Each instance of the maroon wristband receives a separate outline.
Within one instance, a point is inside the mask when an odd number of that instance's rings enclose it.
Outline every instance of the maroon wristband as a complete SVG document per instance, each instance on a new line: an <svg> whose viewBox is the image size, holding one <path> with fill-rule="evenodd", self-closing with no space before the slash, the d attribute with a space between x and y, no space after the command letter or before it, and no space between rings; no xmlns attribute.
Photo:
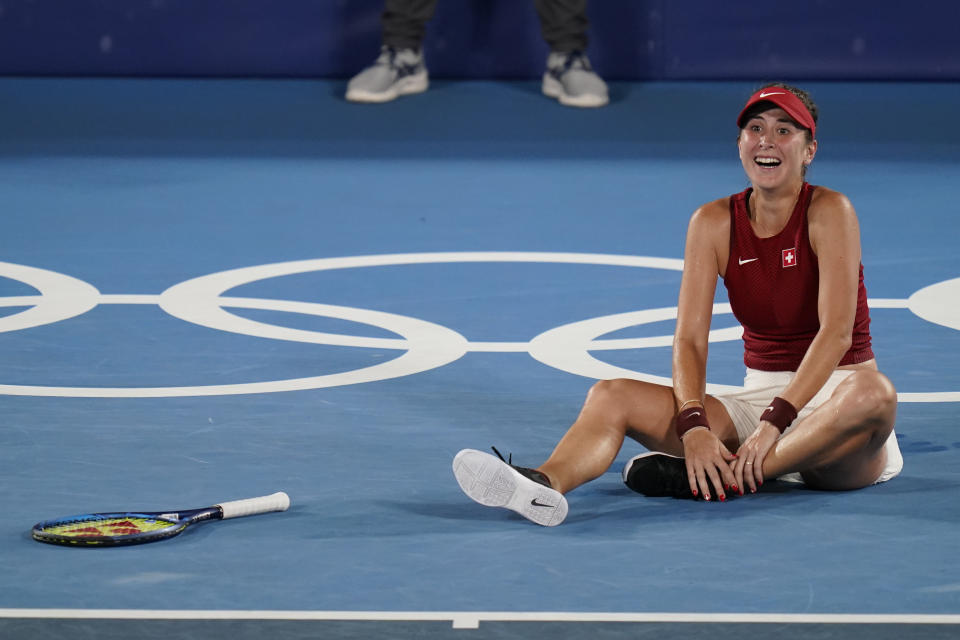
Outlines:
<svg viewBox="0 0 960 640"><path fill-rule="evenodd" d="M691 407L680 412L677 417L676 422L676 430L678 437L682 439L685 433L697 427L704 427L710 429L705 410L703 407Z"/></svg>
<svg viewBox="0 0 960 640"><path fill-rule="evenodd" d="M782 434L798 415L796 408L792 404L780 397L775 397L766 409L761 416L761 421L767 421L774 425Z"/></svg>

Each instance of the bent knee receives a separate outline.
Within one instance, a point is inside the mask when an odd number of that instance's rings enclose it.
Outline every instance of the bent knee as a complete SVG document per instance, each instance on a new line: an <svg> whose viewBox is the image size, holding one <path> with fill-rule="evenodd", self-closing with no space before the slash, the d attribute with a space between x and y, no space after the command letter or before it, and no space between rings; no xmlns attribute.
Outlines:
<svg viewBox="0 0 960 640"><path fill-rule="evenodd" d="M616 379L600 380L593 384L588 393L588 399L597 400L622 399L635 393L636 380L621 378Z"/></svg>
<svg viewBox="0 0 960 640"><path fill-rule="evenodd" d="M847 387L846 392L860 405L869 412L885 413L895 409L897 402L897 393L894 386L887 376L877 371L867 370L860 370L849 376L842 384Z"/></svg>
<svg viewBox="0 0 960 640"><path fill-rule="evenodd" d="M883 374L877 371L867 370L858 370L847 378L837 390L843 393L844 403L859 419L862 424L881 428L892 427L896 413L897 401L897 392L891 381Z"/></svg>
<svg viewBox="0 0 960 640"><path fill-rule="evenodd" d="M584 408L601 412L611 421L625 421L635 424L650 422L652 411L657 415L662 412L672 418L673 400L672 390L638 380L621 378L619 379L601 380L592 385L588 393Z"/></svg>
<svg viewBox="0 0 960 640"><path fill-rule="evenodd" d="M602 405L608 410L624 404L630 395L630 382L636 382L626 379L611 379L609 380L601 380L592 385L587 395L586 403L593 406Z"/></svg>

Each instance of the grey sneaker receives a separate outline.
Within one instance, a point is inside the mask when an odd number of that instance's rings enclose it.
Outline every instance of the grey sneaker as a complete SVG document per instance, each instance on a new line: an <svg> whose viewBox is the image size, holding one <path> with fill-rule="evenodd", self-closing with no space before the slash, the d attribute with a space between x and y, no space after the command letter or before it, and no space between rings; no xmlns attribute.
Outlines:
<svg viewBox="0 0 960 640"><path fill-rule="evenodd" d="M579 107L599 107L608 104L609 100L607 84L592 70L588 57L582 52L574 51L568 53L552 52L547 59L547 69L543 76L542 91L544 95L558 99L561 104Z"/></svg>
<svg viewBox="0 0 960 640"><path fill-rule="evenodd" d="M372 66L366 68L349 80L345 99L356 102L379 103L394 100L397 96L423 92L429 87L428 74L421 52L410 49L397 50L383 45L379 56Z"/></svg>
<svg viewBox="0 0 960 640"><path fill-rule="evenodd" d="M537 470L514 466L497 454L499 458L477 450L465 449L456 454L453 464L453 471L459 485L466 495L475 501L486 506L507 508L536 523L545 526L556 526L564 520L569 509L564 496L550 487L549 480Z"/></svg>

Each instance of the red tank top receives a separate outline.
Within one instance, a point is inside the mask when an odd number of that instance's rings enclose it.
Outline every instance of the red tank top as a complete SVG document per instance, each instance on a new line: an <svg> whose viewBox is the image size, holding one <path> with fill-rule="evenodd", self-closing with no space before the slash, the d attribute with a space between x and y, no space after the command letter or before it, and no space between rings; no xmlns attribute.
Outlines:
<svg viewBox="0 0 960 640"><path fill-rule="evenodd" d="M749 220L747 204L752 188L730 197L731 232L728 264L723 279L734 315L744 328L744 361L747 367L769 371L795 371L819 329L818 308L819 269L817 260L809 241L807 214L814 187L804 182L795 208L785 228L778 235L768 238L758 238L754 233ZM859 363L873 358L869 328L870 321L862 264L859 269L858 295L852 345L839 364L843 365Z"/></svg>

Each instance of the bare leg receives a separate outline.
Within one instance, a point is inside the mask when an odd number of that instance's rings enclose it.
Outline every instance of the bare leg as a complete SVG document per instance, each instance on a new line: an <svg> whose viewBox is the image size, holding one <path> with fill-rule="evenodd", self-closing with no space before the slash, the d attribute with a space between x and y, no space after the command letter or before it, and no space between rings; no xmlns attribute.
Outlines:
<svg viewBox="0 0 960 640"><path fill-rule="evenodd" d="M881 473L886 463L885 443L893 428L896 412L896 392L891 382L881 373L870 370L862 370L850 375L836 389L830 399L805 418L795 429L779 440L763 462L763 475L769 478L800 470L807 485L815 488L842 490L860 488L872 484Z"/></svg>
<svg viewBox="0 0 960 640"><path fill-rule="evenodd" d="M598 382L591 389L578 418L560 441L547 461L537 469L547 476L555 490L565 493L604 474L616 457L627 435L651 450L682 456L682 444L676 435L674 427L677 408L672 388L635 380L619 379ZM712 429L731 451L736 449L738 441L735 430L725 408L715 399L707 397L706 408Z"/></svg>

